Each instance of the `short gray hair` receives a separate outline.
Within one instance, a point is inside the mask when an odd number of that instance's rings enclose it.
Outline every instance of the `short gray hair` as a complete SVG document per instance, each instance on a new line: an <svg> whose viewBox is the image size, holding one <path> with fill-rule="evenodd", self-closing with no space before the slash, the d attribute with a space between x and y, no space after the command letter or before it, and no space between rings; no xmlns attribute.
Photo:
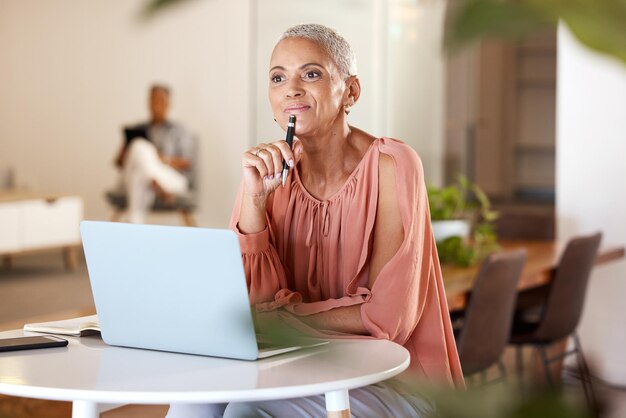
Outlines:
<svg viewBox="0 0 626 418"><path fill-rule="evenodd" d="M351 47L345 38L335 30L320 24L301 24L289 28L279 37L279 42L287 38L301 38L311 40L319 44L326 52L341 72L348 76L356 75L357 71L356 59Z"/></svg>

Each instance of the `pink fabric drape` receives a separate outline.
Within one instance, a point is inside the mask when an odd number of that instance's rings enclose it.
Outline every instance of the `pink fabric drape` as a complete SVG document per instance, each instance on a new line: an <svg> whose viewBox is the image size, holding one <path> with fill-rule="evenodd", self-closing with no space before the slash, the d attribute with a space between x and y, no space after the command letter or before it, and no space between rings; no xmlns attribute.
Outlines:
<svg viewBox="0 0 626 418"><path fill-rule="evenodd" d="M410 370L432 381L463 386L463 378L450 321L441 272L431 227L429 211L421 161L415 152L402 142L388 138L381 138L372 142L362 160L341 189L328 200L318 201L305 190L295 169L284 189L279 187L268 200L267 211L268 228L259 233L239 236L251 301L259 312L283 308L296 315L310 315L335 308L360 304L362 320L372 337L388 339L403 345L411 354ZM397 252L381 270L371 290L367 286L378 194L378 166L380 153L392 156L396 170L397 192L405 239ZM236 232L241 200L241 192L234 207L231 226Z"/></svg>

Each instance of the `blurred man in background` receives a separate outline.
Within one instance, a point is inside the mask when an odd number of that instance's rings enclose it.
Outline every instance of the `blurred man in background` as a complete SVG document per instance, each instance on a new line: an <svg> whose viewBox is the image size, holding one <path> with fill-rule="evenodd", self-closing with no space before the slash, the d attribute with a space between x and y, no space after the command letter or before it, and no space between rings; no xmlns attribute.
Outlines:
<svg viewBox="0 0 626 418"><path fill-rule="evenodd" d="M144 223L147 213L154 203L155 199L170 201L177 195L188 192L192 179L192 169L195 146L193 138L188 131L181 126L168 120L171 93L168 87L157 84L150 87L149 98L150 121L125 129L125 141L115 161L122 172L122 183L127 197L128 207L128 220L132 223Z"/></svg>

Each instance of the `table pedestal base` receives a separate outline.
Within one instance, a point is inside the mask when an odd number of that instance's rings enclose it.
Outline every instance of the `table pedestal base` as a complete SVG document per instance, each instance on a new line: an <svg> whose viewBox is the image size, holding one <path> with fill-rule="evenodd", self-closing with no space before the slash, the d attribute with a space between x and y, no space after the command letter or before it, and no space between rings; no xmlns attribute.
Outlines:
<svg viewBox="0 0 626 418"><path fill-rule="evenodd" d="M95 402L78 400L72 402L72 418L99 418L99 413L98 406Z"/></svg>
<svg viewBox="0 0 626 418"><path fill-rule="evenodd" d="M325 399L327 414L327 418L350 418L349 394L348 390L337 390L339 391L325 392Z"/></svg>

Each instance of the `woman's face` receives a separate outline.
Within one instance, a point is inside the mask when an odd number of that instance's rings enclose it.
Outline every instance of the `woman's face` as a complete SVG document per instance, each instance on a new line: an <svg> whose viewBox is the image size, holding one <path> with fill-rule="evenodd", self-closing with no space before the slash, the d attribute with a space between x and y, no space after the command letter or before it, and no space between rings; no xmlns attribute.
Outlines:
<svg viewBox="0 0 626 418"><path fill-rule="evenodd" d="M273 52L270 63L269 80L269 97L273 115L281 127L286 128L289 115L294 114L296 118L296 135L305 136L328 130L339 117L344 117L344 105L347 101L348 91L344 77L334 63L317 43L308 39L296 38L287 38L278 43Z"/></svg>

